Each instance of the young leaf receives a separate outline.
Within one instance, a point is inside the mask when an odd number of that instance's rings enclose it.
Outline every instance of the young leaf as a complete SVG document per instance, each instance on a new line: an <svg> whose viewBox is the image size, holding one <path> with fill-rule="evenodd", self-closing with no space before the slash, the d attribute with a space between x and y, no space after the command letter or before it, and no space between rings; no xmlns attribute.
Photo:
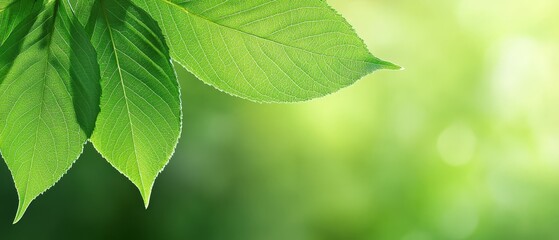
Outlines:
<svg viewBox="0 0 559 240"><path fill-rule="evenodd" d="M170 44L172 57L205 82L231 94L259 102L291 102L307 100L329 94L353 83L365 75L379 69L399 69L395 65L378 59L370 54L363 42L355 33L349 24L323 1L315 0L300 0L296 1L280 0L276 1L266 0L214 0L192 1L164 0L133 0L141 7L145 9L159 22Z"/></svg>
<svg viewBox="0 0 559 240"><path fill-rule="evenodd" d="M126 0L97 0L87 27L92 36L91 39L99 54L98 58L102 74L101 81L102 88L101 109L94 133L91 139L96 149L118 170L130 179L139 189L146 207L148 206L152 187L156 177L168 162L178 141L181 127L181 107L178 83L170 60L169 51L157 23L144 11Z"/></svg>
<svg viewBox="0 0 559 240"><path fill-rule="evenodd" d="M59 0L47 3L38 15L31 15L23 20L0 48L0 150L11 172L18 192L19 204L15 222L19 221L30 204L36 197L56 183L67 171L82 152L83 146L92 130L98 109L99 89L99 72L94 50L90 44L83 28L67 11L66 6Z"/></svg>

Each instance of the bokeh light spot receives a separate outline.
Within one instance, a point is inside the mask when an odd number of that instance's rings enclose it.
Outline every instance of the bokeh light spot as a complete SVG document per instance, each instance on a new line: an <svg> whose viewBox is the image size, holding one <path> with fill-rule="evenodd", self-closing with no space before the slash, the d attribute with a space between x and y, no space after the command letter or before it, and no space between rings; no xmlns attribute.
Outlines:
<svg viewBox="0 0 559 240"><path fill-rule="evenodd" d="M474 133L471 128L467 125L463 123L455 123L445 129L439 136L437 145L439 153L444 161L449 164L455 166L460 166L466 164L471 161L475 150L476 144L476 137Z"/></svg>

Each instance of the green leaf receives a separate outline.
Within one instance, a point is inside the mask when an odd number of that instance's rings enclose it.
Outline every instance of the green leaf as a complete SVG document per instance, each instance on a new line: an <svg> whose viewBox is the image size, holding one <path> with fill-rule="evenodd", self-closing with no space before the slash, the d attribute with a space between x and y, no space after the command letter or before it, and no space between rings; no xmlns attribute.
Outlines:
<svg viewBox="0 0 559 240"><path fill-rule="evenodd" d="M33 13L36 14L41 9L43 1L35 0L0 0L0 46L7 39L16 26L20 23L27 17Z"/></svg>
<svg viewBox="0 0 559 240"><path fill-rule="evenodd" d="M88 136L92 131L98 110L99 92L99 71L94 50L90 44L83 28L66 10L66 6L59 1L48 2L39 14L30 16L23 20L0 48L0 150L12 174L18 192L19 204L15 222L19 221L30 204L36 197L56 183L64 175L81 153Z"/></svg>
<svg viewBox="0 0 559 240"><path fill-rule="evenodd" d="M168 162L173 153L179 137L181 128L181 107L178 83L170 60L169 51L158 25L146 12L125 0L98 0L90 19L87 28L92 35L91 39L99 54L98 59L102 73L101 82L102 87L101 108L94 133L91 139L96 149L118 170L130 179L139 189L146 207L148 206L152 187L156 177Z"/></svg>
<svg viewBox="0 0 559 240"><path fill-rule="evenodd" d="M86 25L88 20L89 20L93 6L95 2L95 0L71 0L69 2L71 9L75 14L80 22L81 23L85 25Z"/></svg>
<svg viewBox="0 0 559 240"><path fill-rule="evenodd" d="M170 44L172 57L205 82L231 94L259 102L291 102L302 101L326 95L352 84L365 75L379 69L399 69L399 67L379 59L370 54L363 42L355 33L350 25L323 1L315 0L300 0L296 1L280 0L276 1L266 0L212 0L194 1L162 0L133 0L141 7L151 14L160 24Z"/></svg>

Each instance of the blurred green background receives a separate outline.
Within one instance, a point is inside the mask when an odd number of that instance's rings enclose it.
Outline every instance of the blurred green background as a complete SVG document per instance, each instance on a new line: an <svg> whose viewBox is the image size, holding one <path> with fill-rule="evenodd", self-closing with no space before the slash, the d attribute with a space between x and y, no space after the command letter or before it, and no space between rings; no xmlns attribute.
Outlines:
<svg viewBox="0 0 559 240"><path fill-rule="evenodd" d="M144 211L140 195L132 185L88 146L84 155L57 185L36 200L20 223L11 225L17 206L16 192L5 163L0 166L0 239L179 239L208 240L358 240L381 239L419 240L440 239L559 239L559 41L559 0L330 0L331 5L347 18L375 55L402 65L407 70L378 72L335 94L306 103L287 105L262 105L231 97L203 84L183 70L179 70L184 102L184 124L183 135L174 157L156 182L150 208Z"/></svg>

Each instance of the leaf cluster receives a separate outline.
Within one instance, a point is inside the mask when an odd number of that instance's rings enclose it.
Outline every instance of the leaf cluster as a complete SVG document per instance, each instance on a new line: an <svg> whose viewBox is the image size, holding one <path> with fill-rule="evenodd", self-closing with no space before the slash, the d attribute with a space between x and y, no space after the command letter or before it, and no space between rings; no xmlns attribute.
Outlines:
<svg viewBox="0 0 559 240"><path fill-rule="evenodd" d="M109 163L138 187L147 208L155 179L172 156L180 135L182 118L180 91L175 72L175 64L179 64L208 84L229 94L258 102L297 102L324 96L352 84L365 75L379 69L397 69L397 66L374 57L346 21L323 1L319 0L93 0L0 0L0 151L13 177L19 198L19 205L14 222L19 221L32 201L58 181L80 155L86 142L90 141Z"/></svg>

